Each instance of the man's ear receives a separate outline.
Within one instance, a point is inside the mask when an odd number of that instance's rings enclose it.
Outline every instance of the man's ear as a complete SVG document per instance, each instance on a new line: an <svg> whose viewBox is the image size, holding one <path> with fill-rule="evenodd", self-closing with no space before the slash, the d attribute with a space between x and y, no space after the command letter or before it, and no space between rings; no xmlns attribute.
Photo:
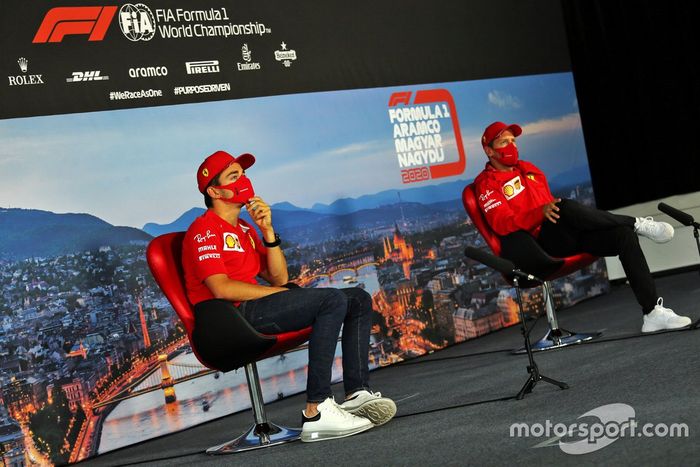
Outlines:
<svg viewBox="0 0 700 467"><path fill-rule="evenodd" d="M221 198L221 196L213 186L210 186L206 188L206 192L209 196L210 198L215 199Z"/></svg>

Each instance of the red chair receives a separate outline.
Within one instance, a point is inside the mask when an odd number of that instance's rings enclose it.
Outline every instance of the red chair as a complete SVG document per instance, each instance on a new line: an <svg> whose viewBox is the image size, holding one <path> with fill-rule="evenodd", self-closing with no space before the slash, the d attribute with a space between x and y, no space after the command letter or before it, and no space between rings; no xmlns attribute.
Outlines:
<svg viewBox="0 0 700 467"><path fill-rule="evenodd" d="M548 259L549 264L542 264L542 270L555 271L542 278L546 281L542 285L545 299L546 311L549 329L543 338L531 345L533 351L549 350L587 341L600 337L603 333L579 333L568 331L559 327L554 307L550 281L566 276L587 266L596 261L597 257L584 253L574 255L562 258L554 258L548 255L542 250L541 254ZM500 238L491 228L478 204L473 184L469 184L463 189L462 198L464 207L473 223L495 255L500 257L501 249ZM521 287L532 287L539 286L540 282L522 281L518 281ZM515 353L525 353L525 348L515 351ZM512 284L509 278L505 277L506 281ZM526 271L535 275L535 271Z"/></svg>
<svg viewBox="0 0 700 467"><path fill-rule="evenodd" d="M268 421L265 412L263 399L256 365L256 361L283 353L296 347L308 340L311 332L311 327L298 331L272 335L259 334L241 315L235 314L236 318L240 320L239 333L231 337L232 342L239 343L238 351L232 356L225 368L217 368L209 364L199 356L191 338L194 327L194 311L186 296L183 268L181 263L183 232L176 232L162 235L152 240L148 246L146 254L148 264L155 280L178 315L186 330L192 350L202 364L210 368L225 372L244 366L250 395L255 423L246 433L231 441L206 449L207 454L225 454L266 447L293 441L300 439L301 430L278 426Z"/></svg>

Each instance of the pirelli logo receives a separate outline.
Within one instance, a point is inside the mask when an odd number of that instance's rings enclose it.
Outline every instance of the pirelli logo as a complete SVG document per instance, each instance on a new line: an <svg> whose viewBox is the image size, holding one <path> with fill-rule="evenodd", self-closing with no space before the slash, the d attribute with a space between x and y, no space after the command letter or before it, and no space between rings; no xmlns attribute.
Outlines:
<svg viewBox="0 0 700 467"><path fill-rule="evenodd" d="M213 73L217 73L220 71L219 60L206 60L204 61L200 61L186 62L186 68L187 74L196 74Z"/></svg>

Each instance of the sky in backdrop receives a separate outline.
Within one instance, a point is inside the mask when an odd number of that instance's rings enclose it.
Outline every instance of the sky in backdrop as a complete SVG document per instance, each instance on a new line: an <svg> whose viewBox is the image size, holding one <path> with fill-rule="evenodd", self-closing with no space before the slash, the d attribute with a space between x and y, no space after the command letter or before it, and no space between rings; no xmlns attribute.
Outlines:
<svg viewBox="0 0 700 467"><path fill-rule="evenodd" d="M43 209L59 213L78 212L93 214L110 223L141 228L147 222L170 223L192 207L204 205L196 186L196 169L205 157L220 148L234 154L252 152L258 160L248 172L258 194L270 204L286 201L302 207L393 189L410 188L475 177L487 161L479 141L484 128L494 120L520 124L524 131L518 142L521 157L538 165L550 178L576 167L586 171L588 166L572 74L563 73L497 79L312 93L169 106L4 120L0 121L0 207ZM393 92L446 88L454 97L467 161L466 171L462 175L403 185L388 110L388 100ZM451 125L443 125L443 138L447 162L458 157Z"/></svg>

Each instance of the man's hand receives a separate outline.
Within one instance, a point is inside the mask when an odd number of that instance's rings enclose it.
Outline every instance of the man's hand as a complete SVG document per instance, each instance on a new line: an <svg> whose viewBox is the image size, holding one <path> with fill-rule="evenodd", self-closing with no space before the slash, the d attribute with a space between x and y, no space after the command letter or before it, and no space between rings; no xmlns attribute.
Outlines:
<svg viewBox="0 0 700 467"><path fill-rule="evenodd" d="M246 209L255 223L261 230L264 233L272 228L271 215L271 208L258 196L253 196L246 204Z"/></svg>
<svg viewBox="0 0 700 467"><path fill-rule="evenodd" d="M267 270L258 274L272 285L279 286L287 283L289 279L286 260L281 247L267 247ZM246 203L246 207L251 217L261 231L264 242L271 243L275 241L275 234L271 220L271 209L260 197L254 196Z"/></svg>
<svg viewBox="0 0 700 467"><path fill-rule="evenodd" d="M561 202L561 198L556 198L554 201L547 204L542 207L542 211L545 218L551 222L555 224L560 217L556 212L560 210L556 203Z"/></svg>

